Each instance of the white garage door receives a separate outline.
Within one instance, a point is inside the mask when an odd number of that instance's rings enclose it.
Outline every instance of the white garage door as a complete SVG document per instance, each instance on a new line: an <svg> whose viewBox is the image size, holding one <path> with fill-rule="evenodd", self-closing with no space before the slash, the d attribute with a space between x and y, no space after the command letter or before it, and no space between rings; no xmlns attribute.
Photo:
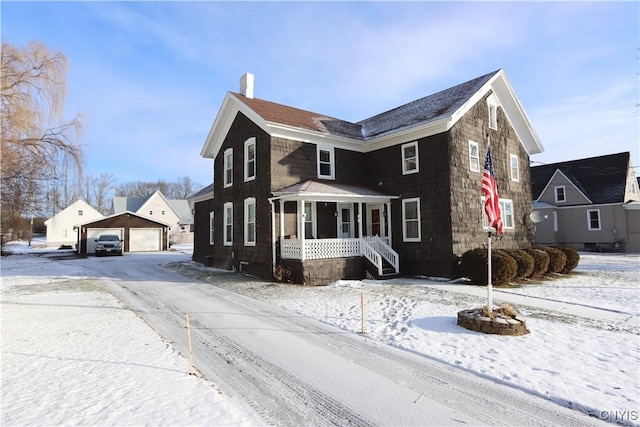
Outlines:
<svg viewBox="0 0 640 427"><path fill-rule="evenodd" d="M88 228L87 231L87 254L94 254L96 244L95 240L102 234L112 234L120 236L121 241L124 237L124 229L120 228Z"/></svg>
<svg viewBox="0 0 640 427"><path fill-rule="evenodd" d="M162 246L161 245L162 228L156 228L147 229L137 228L135 229L131 228L129 235L129 252L152 251L160 251Z"/></svg>

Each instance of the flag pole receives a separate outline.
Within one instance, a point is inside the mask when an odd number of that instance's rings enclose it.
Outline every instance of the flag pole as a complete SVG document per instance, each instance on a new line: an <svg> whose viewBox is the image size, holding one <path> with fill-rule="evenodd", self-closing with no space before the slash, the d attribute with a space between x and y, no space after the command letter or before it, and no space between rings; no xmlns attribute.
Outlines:
<svg viewBox="0 0 640 427"><path fill-rule="evenodd" d="M491 229L489 229L488 234L488 258L487 262L488 268L488 273L487 296L487 308L489 313L493 312L492 291L492 272L491 251L492 251L491 247L492 239L491 240L492 234Z"/></svg>

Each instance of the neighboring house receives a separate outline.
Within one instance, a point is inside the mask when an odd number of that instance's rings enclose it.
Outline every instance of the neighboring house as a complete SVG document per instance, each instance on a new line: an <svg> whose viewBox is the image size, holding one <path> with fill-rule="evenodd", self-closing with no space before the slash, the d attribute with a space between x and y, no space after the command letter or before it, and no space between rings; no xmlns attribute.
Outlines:
<svg viewBox="0 0 640 427"><path fill-rule="evenodd" d="M396 274L456 277L459 273L459 257L466 251L487 244L486 220L482 208L481 180L489 136L505 225L504 237L494 242L498 248L530 247L531 241L529 216L532 208L529 156L544 150L503 70L498 70L359 122L354 123L252 97L254 76L247 74L241 78L241 93L227 93L200 154L214 160L214 188L194 202L196 235L193 260L213 266L239 270L270 279L280 265L292 272L295 282L322 285L341 278L383 277Z"/></svg>
<svg viewBox="0 0 640 427"><path fill-rule="evenodd" d="M73 227L80 223L105 217L103 215L83 200L78 200L67 207L52 217L45 221L47 246L51 247L70 246L74 247L77 243L77 234Z"/></svg>
<svg viewBox="0 0 640 427"><path fill-rule="evenodd" d="M82 223L76 227L78 245L77 250L80 254L95 254L96 239L102 234L112 234L120 236L123 243L123 252L134 252L163 251L168 249L169 243L168 234L169 224L148 218L130 211L126 211L95 220Z"/></svg>
<svg viewBox="0 0 640 427"><path fill-rule="evenodd" d="M193 216L187 200L181 199L168 199L163 195L161 191L157 190L145 198L129 197L114 197L112 203L111 213L115 214L128 211L136 213L144 217L165 223L170 224L169 235L169 239L170 243L193 243Z"/></svg>
<svg viewBox="0 0 640 427"><path fill-rule="evenodd" d="M631 161L629 152L615 154L531 167L532 191L535 210L540 212L539 217L544 220L536 226L535 239L536 244L557 245L569 245L579 250L640 252L640 192Z"/></svg>

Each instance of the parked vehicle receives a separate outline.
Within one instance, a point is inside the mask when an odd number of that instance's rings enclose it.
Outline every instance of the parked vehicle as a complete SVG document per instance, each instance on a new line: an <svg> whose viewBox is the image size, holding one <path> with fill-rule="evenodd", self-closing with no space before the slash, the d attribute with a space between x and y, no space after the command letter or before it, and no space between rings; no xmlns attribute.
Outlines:
<svg viewBox="0 0 640 427"><path fill-rule="evenodd" d="M99 236L99 238L95 240L97 242L95 250L95 255L98 256L105 255L109 254L122 255L122 241L118 235L105 234Z"/></svg>

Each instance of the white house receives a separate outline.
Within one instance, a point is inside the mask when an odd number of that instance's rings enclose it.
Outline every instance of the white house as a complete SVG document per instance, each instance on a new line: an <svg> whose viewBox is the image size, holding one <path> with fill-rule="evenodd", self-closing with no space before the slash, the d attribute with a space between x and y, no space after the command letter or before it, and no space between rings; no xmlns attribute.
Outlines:
<svg viewBox="0 0 640 427"><path fill-rule="evenodd" d="M141 216L170 225L169 234L169 241L172 243L193 243L193 217L187 200L175 199L167 199L159 189L148 196L143 198L129 197L113 197L112 208L111 214L117 214L128 211L136 213Z"/></svg>
<svg viewBox="0 0 640 427"><path fill-rule="evenodd" d="M52 217L45 221L47 246L52 247L66 245L75 246L77 242L77 235L74 230L74 226L81 223L98 219L103 218L103 215L83 200L78 200Z"/></svg>

